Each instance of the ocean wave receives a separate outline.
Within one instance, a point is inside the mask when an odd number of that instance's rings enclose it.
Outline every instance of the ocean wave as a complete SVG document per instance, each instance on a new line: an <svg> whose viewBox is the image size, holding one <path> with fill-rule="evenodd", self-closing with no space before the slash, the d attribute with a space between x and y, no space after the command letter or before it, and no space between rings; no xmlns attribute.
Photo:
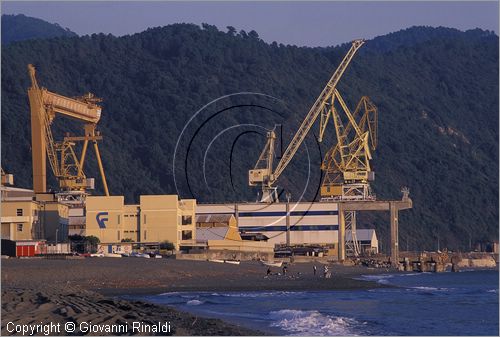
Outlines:
<svg viewBox="0 0 500 337"><path fill-rule="evenodd" d="M188 305L194 306L203 304L204 302L199 300L193 299L194 300L190 300L185 303Z"/></svg>
<svg viewBox="0 0 500 337"><path fill-rule="evenodd" d="M156 296L171 296L183 294L182 292L164 292L166 293L162 293Z"/></svg>
<svg viewBox="0 0 500 337"><path fill-rule="evenodd" d="M300 291L295 292L285 291L272 291L268 292L239 292L233 293L217 294L213 296L234 297L256 298L263 297L278 296L282 296L297 295L305 293L303 292L298 292Z"/></svg>
<svg viewBox="0 0 500 337"><path fill-rule="evenodd" d="M488 293L498 293L498 289L490 289L492 290L487 290Z"/></svg>
<svg viewBox="0 0 500 337"><path fill-rule="evenodd" d="M417 286L415 287L411 287L407 290L418 290L423 291L440 292L446 292L456 290L453 288L435 287L421 286Z"/></svg>
<svg viewBox="0 0 500 337"><path fill-rule="evenodd" d="M285 309L284 310L274 311L270 312L270 318L276 321L271 324L271 327L277 327L293 335L337 335L341 336L350 335L355 335L354 328L355 326L360 324L359 322L353 319L344 317L337 317L325 315L317 311L308 311Z"/></svg>
<svg viewBox="0 0 500 337"><path fill-rule="evenodd" d="M361 277L354 279L365 281L372 281L376 282L380 284L390 284L389 279L395 276L396 275L390 274L378 274L376 275L361 275Z"/></svg>
<svg viewBox="0 0 500 337"><path fill-rule="evenodd" d="M429 272L412 272L414 273L398 274L398 277L415 276L421 275L424 274L429 274Z"/></svg>

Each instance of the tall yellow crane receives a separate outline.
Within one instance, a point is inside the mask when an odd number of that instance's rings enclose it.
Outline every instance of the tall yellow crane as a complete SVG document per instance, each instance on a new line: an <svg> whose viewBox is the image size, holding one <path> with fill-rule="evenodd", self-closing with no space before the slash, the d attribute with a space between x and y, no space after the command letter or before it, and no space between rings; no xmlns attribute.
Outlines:
<svg viewBox="0 0 500 337"><path fill-rule="evenodd" d="M366 200L373 199L370 188L369 182L374 180L374 173L371 169L370 162L372 158L372 151L376 149L377 143L377 124L378 112L376 107L367 96L363 96L352 113L338 92L335 90L335 97L340 104L341 110L337 109L333 103L328 115L322 118L332 117L335 127L337 142L325 155L321 168L325 172L320 192L322 199L343 200ZM347 122L345 128L339 111L344 111Z"/></svg>
<svg viewBox="0 0 500 337"><path fill-rule="evenodd" d="M365 43L362 39L353 41L351 47L315 102L308 113L283 154L275 169L273 171L274 143L276 136L274 130L268 132L266 144L253 170L249 170L249 186L261 186L262 190L261 202L274 202L278 201L277 189L274 185L276 181L283 172L292 159L319 115L322 115L320 127L320 142L328 121L328 115L336 95L336 87L342 76L359 48Z"/></svg>
<svg viewBox="0 0 500 337"><path fill-rule="evenodd" d="M375 199L371 192L369 182L374 180L374 174L369 163L372 158L371 151L375 150L377 145L377 124L378 112L376 107L367 96L363 96L352 113L338 92L336 90L328 115L322 115L322 118L327 119L331 116L334 122L337 142L326 154L321 167L324 172L324 176L320 192L322 201L333 200L339 201L344 200L362 201ZM361 252L356 233L356 211L344 211L346 238L346 251L348 255L357 257ZM347 123L344 127L340 111L344 112L344 121L347 117ZM335 99L339 102L340 110L335 107ZM320 137L325 130L321 130Z"/></svg>
<svg viewBox="0 0 500 337"><path fill-rule="evenodd" d="M31 86L28 90L31 114L32 147L33 183L35 193L47 193L46 172L46 158L48 158L52 170L59 183L60 192L78 195L84 195L86 190L93 188L93 179L87 179L83 170L89 140L93 142L95 152L103 184L105 194L109 196L109 192L99 151L97 141L102 139L96 127L101 115L101 108L97 103L103 101L90 94L74 98L70 98L51 92L44 88L40 88L37 82L34 65L28 64L28 70L31 80ZM79 137L64 137L63 141L58 142L54 141L51 129L52 122L58 114L84 123L84 135ZM83 147L79 159L74 148L77 141L83 141Z"/></svg>

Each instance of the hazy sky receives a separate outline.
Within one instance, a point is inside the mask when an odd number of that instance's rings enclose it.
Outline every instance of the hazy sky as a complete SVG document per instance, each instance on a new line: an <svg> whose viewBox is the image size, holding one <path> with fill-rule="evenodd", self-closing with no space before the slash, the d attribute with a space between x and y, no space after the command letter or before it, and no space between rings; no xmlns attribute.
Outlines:
<svg viewBox="0 0 500 337"><path fill-rule="evenodd" d="M155 27L181 22L200 24L204 22L215 25L220 29L225 31L227 26L233 26L238 30L256 30L262 39L269 42L276 41L280 43L313 46L325 46L348 42L356 38L371 38L415 25L444 26L465 30L477 27L495 31L498 35L499 17L499 1L438 1L388 1L384 2L370 1L341 2L337 1L309 2L169 2L164 1L148 2L106 2L102 1L84 2L53 2L1 1L2 14L22 14L40 18L53 23L57 23L81 35L103 32L118 36L142 31L150 27Z"/></svg>

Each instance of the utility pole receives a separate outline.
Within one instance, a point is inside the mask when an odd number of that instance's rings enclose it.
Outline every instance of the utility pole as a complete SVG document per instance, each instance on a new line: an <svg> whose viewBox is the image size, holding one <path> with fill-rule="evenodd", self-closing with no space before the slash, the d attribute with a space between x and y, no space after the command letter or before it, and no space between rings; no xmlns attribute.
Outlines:
<svg viewBox="0 0 500 337"><path fill-rule="evenodd" d="M290 204L291 193L290 192L286 192L286 197L287 201L286 206L286 243L287 247L290 247Z"/></svg>
<svg viewBox="0 0 500 337"><path fill-rule="evenodd" d="M56 235L55 239L55 243L56 253L58 253L58 233L59 229L56 229L55 234L56 234L55 237Z"/></svg>

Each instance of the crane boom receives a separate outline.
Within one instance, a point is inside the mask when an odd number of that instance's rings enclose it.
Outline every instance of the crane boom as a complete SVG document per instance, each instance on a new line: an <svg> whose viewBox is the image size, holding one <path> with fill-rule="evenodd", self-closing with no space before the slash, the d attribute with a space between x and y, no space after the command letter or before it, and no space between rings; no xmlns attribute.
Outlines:
<svg viewBox="0 0 500 337"><path fill-rule="evenodd" d="M314 103L287 147L277 165L275 170L273 170L272 159L274 155L274 149L273 144L275 137L274 132L268 134L268 139L266 145L259 158L253 170L249 171L249 186L262 185L262 202L270 202L277 200L276 187L272 186L288 165L294 156L320 114L322 115L320 129L320 142L328 121L330 105L333 109L333 104L336 94L336 87L342 76L359 48L364 44L364 40L360 39L353 41L349 50Z"/></svg>
<svg viewBox="0 0 500 337"><path fill-rule="evenodd" d="M290 143L286 149L273 174L273 180L277 180L278 178L287 166L295 154L322 110L334 93L336 86L359 48L364 44L364 39L354 40L350 49L343 59L341 63L334 73L313 105Z"/></svg>

